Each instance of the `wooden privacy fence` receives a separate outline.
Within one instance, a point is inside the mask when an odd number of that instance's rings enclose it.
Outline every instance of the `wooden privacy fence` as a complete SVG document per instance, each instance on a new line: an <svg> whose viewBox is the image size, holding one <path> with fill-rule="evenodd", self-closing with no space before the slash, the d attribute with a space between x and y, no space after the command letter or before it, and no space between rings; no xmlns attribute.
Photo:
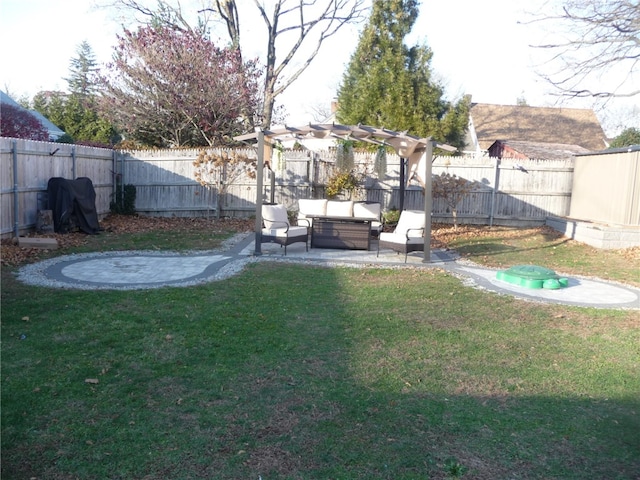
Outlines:
<svg viewBox="0 0 640 480"><path fill-rule="evenodd" d="M458 221L485 224L541 225L548 215L564 216L569 213L572 183L573 160L512 160L481 157L456 156L436 158L433 165L433 175L447 172L477 183L477 187L462 200L458 207ZM188 216L199 215L250 216L255 212L256 180L248 176L236 178L232 183L226 182L224 172L211 176L211 182L205 186L195 181L197 167L193 164L202 149L183 150L131 151L118 154L117 169L122 175L122 183L135 185L137 190L136 210L142 214ZM273 169L265 178L263 196L265 201L273 200L295 211L298 198L323 198L325 185L334 171L335 150L323 151L284 151L284 160L274 157L270 162ZM400 206L400 158L396 155L388 154L386 175L380 179L373 171L374 153L356 152L354 156L355 171L362 179L363 188L357 194L357 200L378 201L385 210ZM412 180L405 193L404 209L424 209L423 190ZM443 199L435 199L433 213L435 221L451 221L451 212ZM235 150L250 158L256 159L255 149Z"/></svg>
<svg viewBox="0 0 640 480"><path fill-rule="evenodd" d="M46 208L46 195L48 180L53 177L62 177L68 179L87 177L91 179L96 193L96 209L99 215L108 213L114 185L114 162L115 158L113 150L85 146L35 141L9 138L0 138L0 203L1 233L3 238L20 235L34 228L36 224L37 211Z"/></svg>
<svg viewBox="0 0 640 480"><path fill-rule="evenodd" d="M96 191L96 208L100 216L107 214L116 186L116 174L120 185L132 184L136 187L136 209L140 214L158 216L215 216L250 217L255 213L256 179L244 174L236 178L230 172L222 170L209 175L210 180L205 186L196 181L197 166L193 164L203 149L132 151L118 151L73 145L4 138L0 138L1 224L3 237L24 233L35 226L38 208L42 210L48 181L51 177L90 178ZM447 172L478 183L477 187L461 201L458 207L458 222L465 223L515 225L542 225L548 215L565 216L569 214L574 160L500 160L493 157L436 157L433 166L433 175ZM265 201L273 200L295 210L299 198L322 198L328 180L334 171L335 150L322 151L285 151L283 158L275 157L269 160L273 170L265 176L263 196ZM378 201L386 209L400 207L400 157L388 154L386 174L380 179L373 171L374 153L356 152L354 156L355 171L362 179L363 188L356 194L358 200ZM412 180L405 193L404 209L424 209L423 190ZM451 222L452 215L443 199L434 199L433 210L434 221ZM256 159L255 148L232 150L251 159ZM215 149L218 153L231 151Z"/></svg>

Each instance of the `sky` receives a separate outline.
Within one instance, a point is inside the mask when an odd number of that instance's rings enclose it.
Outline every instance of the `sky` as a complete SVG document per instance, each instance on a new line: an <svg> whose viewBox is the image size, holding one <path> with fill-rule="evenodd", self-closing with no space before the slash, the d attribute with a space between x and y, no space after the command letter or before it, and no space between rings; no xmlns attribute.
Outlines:
<svg viewBox="0 0 640 480"><path fill-rule="evenodd" d="M560 102L537 72L544 71L544 51L529 46L544 41L543 32L526 22L532 18L530 12L539 9L547 0L531 0L524 2L509 0L423 0L412 34L406 39L409 44L425 43L433 50L432 71L445 85L448 99L454 100L465 94L471 94L473 102L512 105L522 98L531 106L562 106L576 108L592 108L588 101L580 100ZM66 90L70 60L77 56L77 47L85 40L90 44L99 64L109 62L121 25L114 10L95 9L94 0L0 0L0 88L17 99L26 96L31 99L40 90ZM345 28L338 36L328 40L312 65L279 99L287 114L286 123L293 126L319 120L317 110L327 110L338 89L343 73L357 44L360 26ZM616 101L595 110L608 134L618 133L625 118L631 105L640 109L640 98ZM258 56L263 42L258 34L260 25L247 23L242 32L247 51ZM183 9L190 0L182 0Z"/></svg>

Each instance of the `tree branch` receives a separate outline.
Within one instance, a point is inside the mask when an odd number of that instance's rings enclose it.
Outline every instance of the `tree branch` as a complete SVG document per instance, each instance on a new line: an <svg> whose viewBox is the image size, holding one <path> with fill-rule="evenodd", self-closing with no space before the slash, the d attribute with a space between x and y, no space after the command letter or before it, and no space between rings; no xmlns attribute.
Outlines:
<svg viewBox="0 0 640 480"><path fill-rule="evenodd" d="M535 19L531 22L544 22L552 26L555 34L564 34L566 38L539 45L530 46L555 52L546 64L550 65L557 64L555 71L541 74L543 78L556 88L559 96L604 98L619 97L631 97L638 94L637 89L624 86L636 72L640 58L640 4L632 0L610 0L605 2L598 0L565 0L560 13ZM601 83L600 78L613 70L627 72L615 88L605 91L590 87L589 83Z"/></svg>

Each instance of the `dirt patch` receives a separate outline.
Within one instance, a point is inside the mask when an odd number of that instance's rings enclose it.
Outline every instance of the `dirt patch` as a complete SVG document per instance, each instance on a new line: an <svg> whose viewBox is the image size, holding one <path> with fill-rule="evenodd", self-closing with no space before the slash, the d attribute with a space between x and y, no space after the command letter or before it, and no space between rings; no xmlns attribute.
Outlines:
<svg viewBox="0 0 640 480"><path fill-rule="evenodd" d="M256 448L249 453L249 457L246 463L251 470L261 475L269 474L288 475L294 474L300 470L301 463L301 459L284 449L276 445L267 445Z"/></svg>

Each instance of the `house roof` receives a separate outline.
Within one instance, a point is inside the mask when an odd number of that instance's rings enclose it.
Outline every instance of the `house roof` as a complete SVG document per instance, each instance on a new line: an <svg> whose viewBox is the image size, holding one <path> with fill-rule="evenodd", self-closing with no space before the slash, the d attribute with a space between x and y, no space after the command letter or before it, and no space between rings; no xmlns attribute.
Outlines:
<svg viewBox="0 0 640 480"><path fill-rule="evenodd" d="M4 103L10 105L14 107L21 108L21 106L5 93L2 91L0 91L0 103Z"/></svg>
<svg viewBox="0 0 640 480"><path fill-rule="evenodd" d="M526 141L503 141L499 140L493 143L489 148L490 151L494 145L499 143L531 159L561 160L570 158L576 155L590 153L590 150L578 145L555 143L532 142ZM506 158L509 155L502 155Z"/></svg>
<svg viewBox="0 0 640 480"><path fill-rule="evenodd" d="M506 139L513 141L521 141L570 145L577 145L592 151L606 148L604 132L593 110L586 109L520 106L497 105L476 103L471 106L470 114L471 120L480 149L485 150L497 140Z"/></svg>

